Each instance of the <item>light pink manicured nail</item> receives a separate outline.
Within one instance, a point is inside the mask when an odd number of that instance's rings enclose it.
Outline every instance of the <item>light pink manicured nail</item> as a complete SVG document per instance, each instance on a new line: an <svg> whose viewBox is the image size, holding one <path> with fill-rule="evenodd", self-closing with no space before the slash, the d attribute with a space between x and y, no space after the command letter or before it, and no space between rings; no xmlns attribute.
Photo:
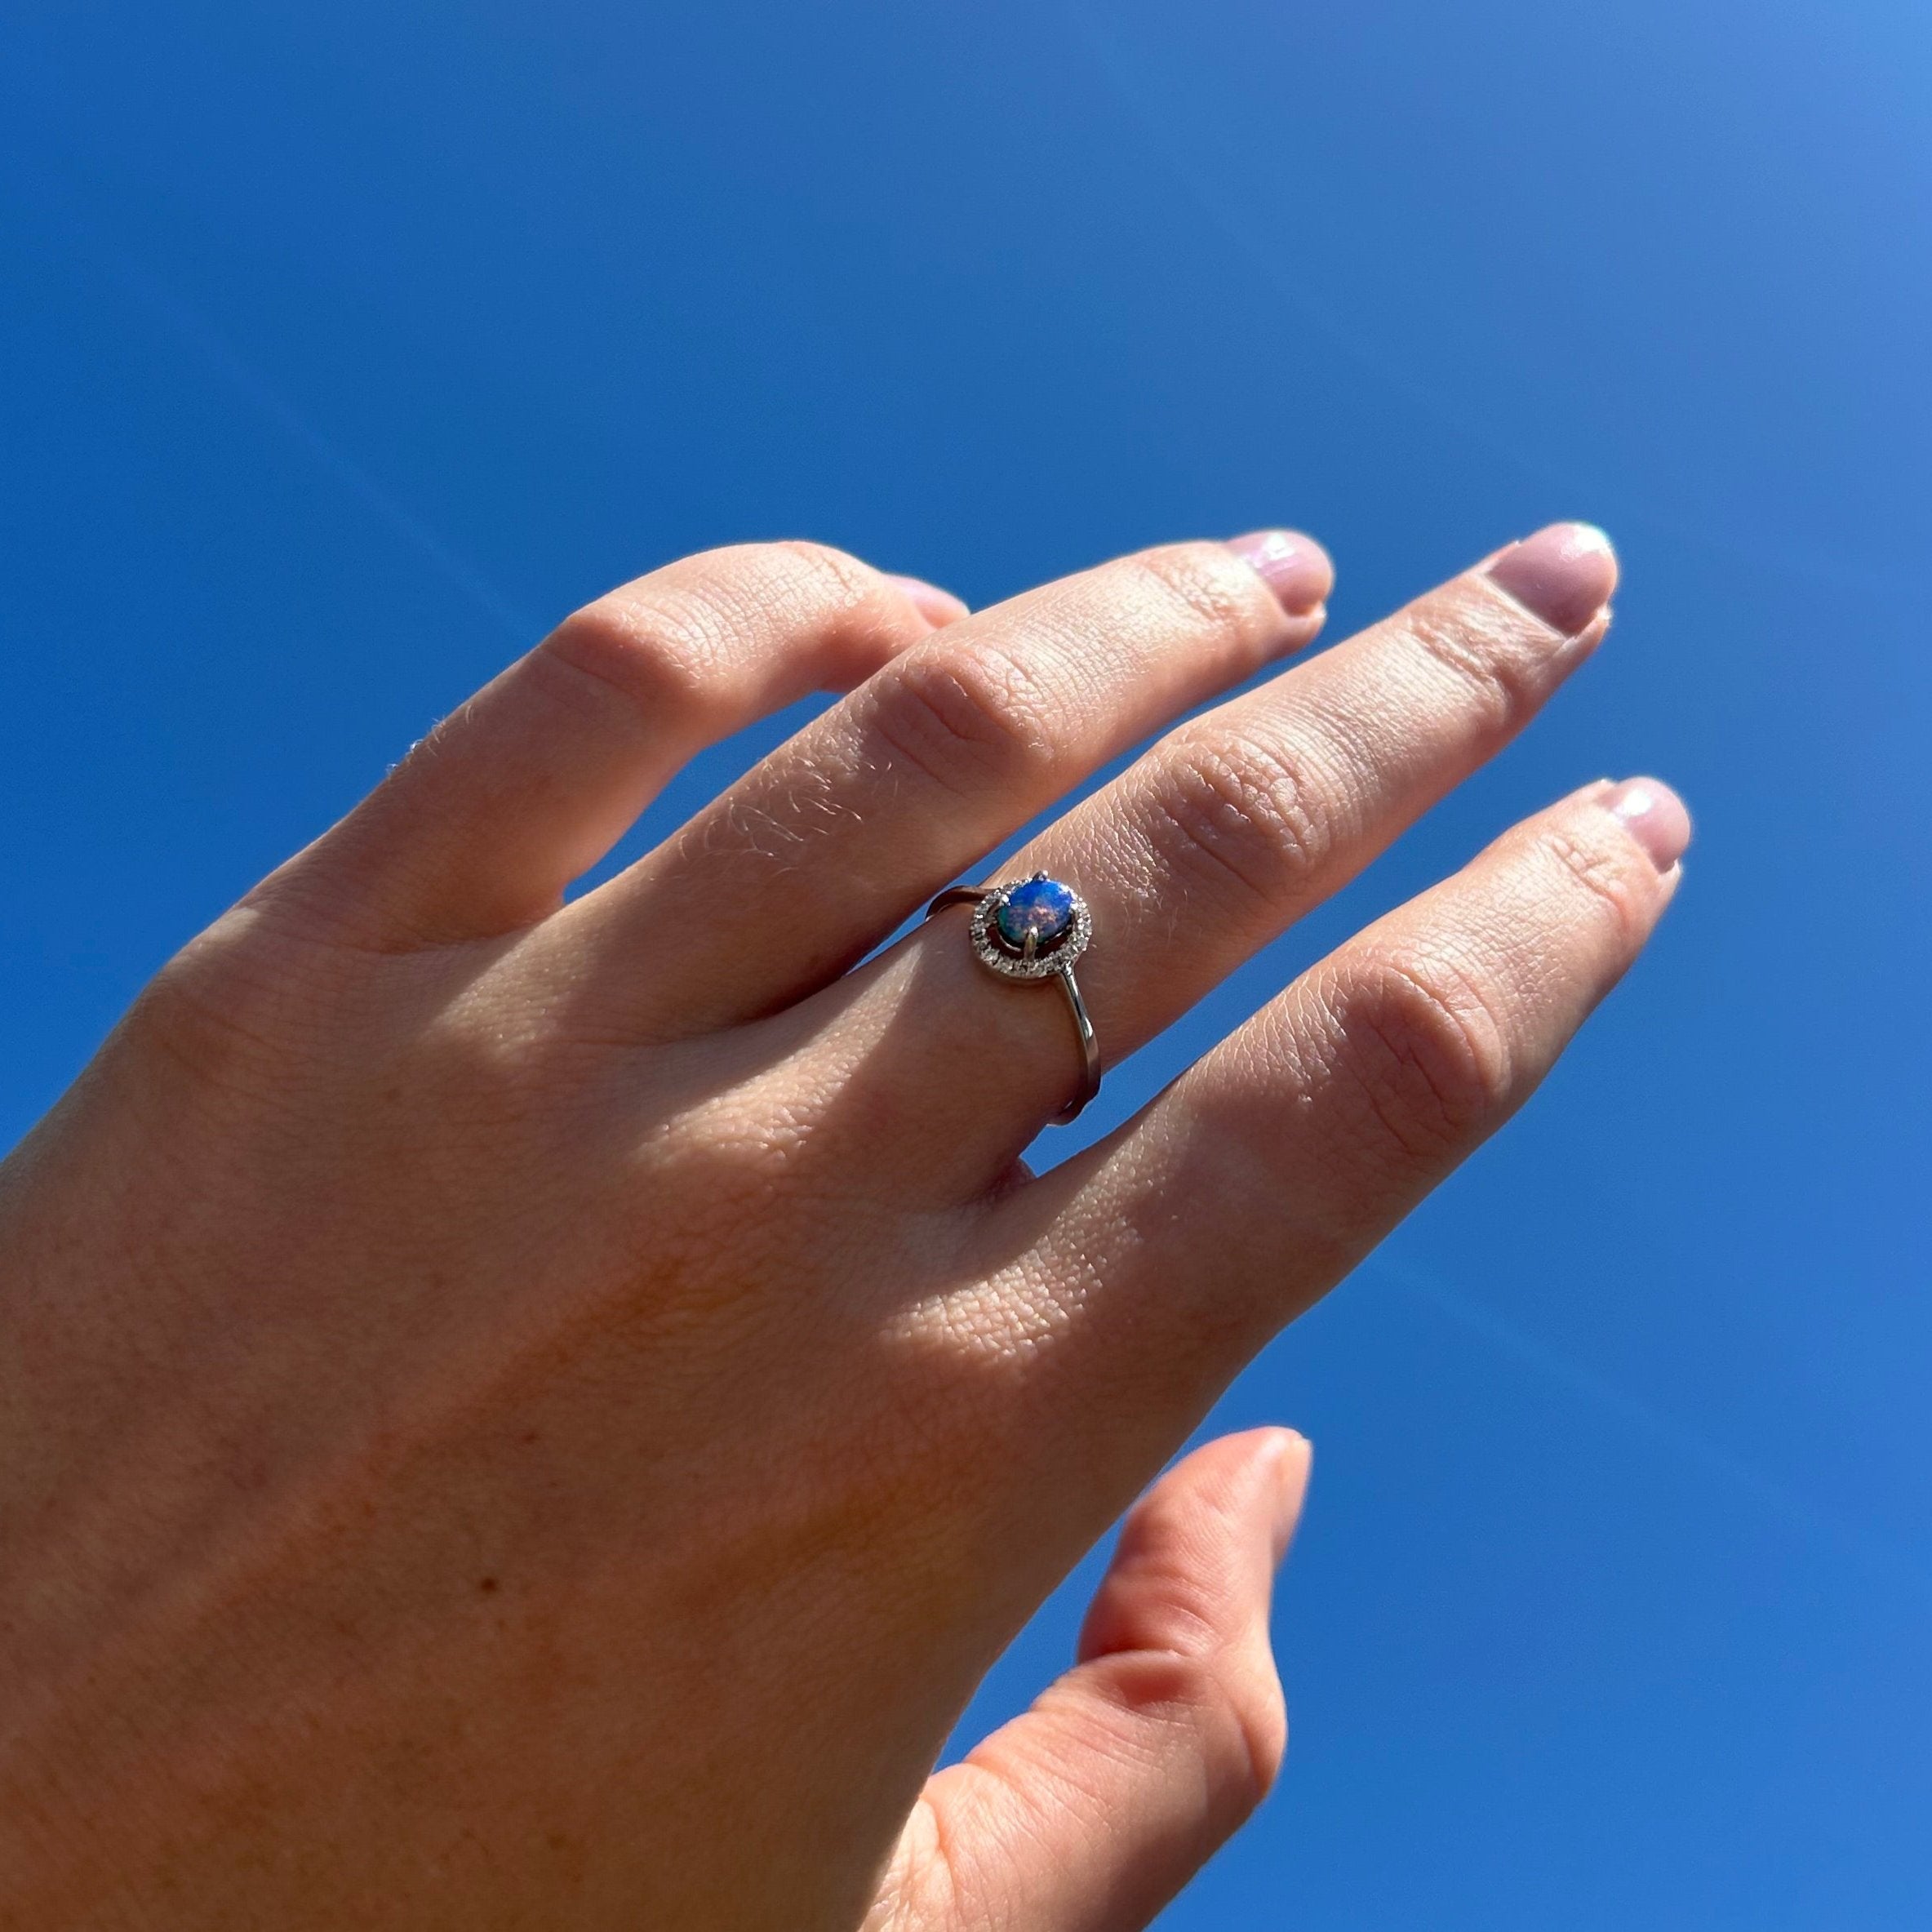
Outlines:
<svg viewBox="0 0 1932 1932"><path fill-rule="evenodd" d="M1659 873L1668 873L1681 858L1690 840L1692 827L1688 810L1673 790L1657 779L1646 777L1623 780L1601 796L1600 802L1620 819L1650 858Z"/></svg>
<svg viewBox="0 0 1932 1932"><path fill-rule="evenodd" d="M1283 611L1292 617L1311 615L1322 605L1333 586L1335 569L1326 551L1310 537L1286 530L1266 530L1228 539L1225 547L1250 566L1268 585Z"/></svg>
<svg viewBox="0 0 1932 1932"><path fill-rule="evenodd" d="M923 580L907 575L890 575L887 580L894 584L935 627L942 628L970 615L970 607L956 596Z"/></svg>
<svg viewBox="0 0 1932 1932"><path fill-rule="evenodd" d="M1274 1561L1278 1566L1285 1556L1299 1520L1308 1482L1313 1449L1309 1441L1297 1431L1285 1430L1285 1438L1275 1453L1277 1491L1272 1530Z"/></svg>
<svg viewBox="0 0 1932 1932"><path fill-rule="evenodd" d="M1517 601L1566 637L1584 631L1608 602L1619 578L1614 552L1606 533L1591 524L1568 522L1549 526L1499 553L1486 566L1486 574Z"/></svg>

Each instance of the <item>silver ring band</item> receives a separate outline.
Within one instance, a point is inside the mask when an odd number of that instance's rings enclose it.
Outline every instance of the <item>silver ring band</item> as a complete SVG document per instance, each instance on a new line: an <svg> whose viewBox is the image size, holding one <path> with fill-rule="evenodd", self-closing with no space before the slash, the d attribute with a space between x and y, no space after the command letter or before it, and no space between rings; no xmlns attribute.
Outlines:
<svg viewBox="0 0 1932 1932"><path fill-rule="evenodd" d="M1073 968L1092 938L1091 917L1084 899L1043 872L987 888L956 886L939 894L926 908L926 919L952 905L971 905L975 908L970 933L975 953L984 966L1003 978L1018 981L1057 980L1071 1014L1081 1057L1082 1085L1075 1096L1054 1117L1053 1124L1065 1125L1075 1119L1099 1092L1103 1073L1096 1037Z"/></svg>

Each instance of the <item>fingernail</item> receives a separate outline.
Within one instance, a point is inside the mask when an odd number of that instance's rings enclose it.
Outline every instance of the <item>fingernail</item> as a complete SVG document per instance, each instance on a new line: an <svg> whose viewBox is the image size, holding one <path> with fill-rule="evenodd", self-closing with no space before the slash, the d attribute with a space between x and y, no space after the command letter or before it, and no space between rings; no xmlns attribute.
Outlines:
<svg viewBox="0 0 1932 1932"><path fill-rule="evenodd" d="M1619 578L1614 552L1606 533L1591 524L1568 522L1552 525L1503 551L1486 566L1492 580L1537 616L1568 637L1584 630L1610 600Z"/></svg>
<svg viewBox="0 0 1932 1932"><path fill-rule="evenodd" d="M1312 1445L1298 1432L1285 1428L1281 1432L1284 1440L1276 1455L1277 1492L1272 1529L1273 1557L1277 1566L1284 1557L1300 1519L1312 1464Z"/></svg>
<svg viewBox="0 0 1932 1932"><path fill-rule="evenodd" d="M970 615L970 606L954 595L928 582L912 576L895 575L887 577L935 627L942 628Z"/></svg>
<svg viewBox="0 0 1932 1932"><path fill-rule="evenodd" d="M1645 850L1660 873L1668 873L1681 859L1690 840L1692 827L1689 811L1672 788L1654 779L1645 777L1623 780L1602 796L1600 802L1616 816Z"/></svg>
<svg viewBox="0 0 1932 1932"><path fill-rule="evenodd" d="M1330 559L1320 544L1300 533L1281 530L1266 530L1228 539L1226 548L1248 564L1265 580L1286 614L1297 617L1310 615L1324 603L1334 584L1334 570Z"/></svg>

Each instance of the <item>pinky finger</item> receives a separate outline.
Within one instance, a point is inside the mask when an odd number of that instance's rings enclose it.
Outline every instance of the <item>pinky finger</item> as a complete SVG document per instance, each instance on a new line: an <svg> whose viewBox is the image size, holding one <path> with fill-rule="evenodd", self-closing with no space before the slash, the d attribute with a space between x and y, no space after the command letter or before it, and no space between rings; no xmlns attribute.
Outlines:
<svg viewBox="0 0 1932 1932"><path fill-rule="evenodd" d="M849 690L902 650L966 614L957 598L913 579L887 577L851 557L815 544L779 543L716 549L669 565L585 606L437 727L350 815L257 890L255 899L320 908L325 928L385 950L490 937L530 924L555 908L569 882L600 857L680 766L699 750L815 689Z"/></svg>

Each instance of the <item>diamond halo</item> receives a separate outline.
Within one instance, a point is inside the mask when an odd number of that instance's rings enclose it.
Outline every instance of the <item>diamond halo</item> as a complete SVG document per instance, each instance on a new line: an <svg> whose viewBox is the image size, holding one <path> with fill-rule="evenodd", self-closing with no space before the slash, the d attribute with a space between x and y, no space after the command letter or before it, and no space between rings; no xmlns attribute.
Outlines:
<svg viewBox="0 0 1932 1932"><path fill-rule="evenodd" d="M970 943L982 964L1002 976L1019 980L1037 980L1064 972L1084 953L1093 935L1090 908L1081 895L1062 885L1070 902L1070 915L1065 930L1046 948L1029 957L1014 951L1001 939L996 922L1010 895L1020 885L1053 882L1042 872L1023 881L1010 881L992 889L975 908L970 927Z"/></svg>

